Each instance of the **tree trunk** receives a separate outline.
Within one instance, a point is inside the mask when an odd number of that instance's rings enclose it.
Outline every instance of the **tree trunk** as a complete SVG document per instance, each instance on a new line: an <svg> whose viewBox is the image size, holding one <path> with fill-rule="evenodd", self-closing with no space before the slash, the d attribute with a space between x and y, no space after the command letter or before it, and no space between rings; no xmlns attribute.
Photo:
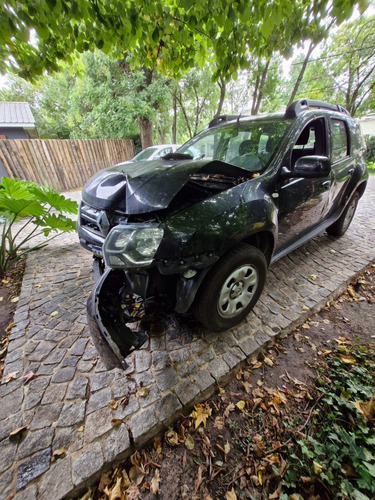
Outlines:
<svg viewBox="0 0 375 500"><path fill-rule="evenodd" d="M260 107L263 95L263 90L266 80L270 63L270 57L267 61L265 66L262 72L261 76L258 74L255 87L253 96L253 100L251 114L256 116L259 112Z"/></svg>
<svg viewBox="0 0 375 500"><path fill-rule="evenodd" d="M304 60L299 74L295 84L288 103L287 106L288 107L292 104L299 89L299 87L301 83L308 63L311 55L315 47L315 44L311 41L306 55Z"/></svg>
<svg viewBox="0 0 375 500"><path fill-rule="evenodd" d="M152 123L149 118L144 118L138 117L137 119L140 132L142 148L143 149L153 145L152 136Z"/></svg>
<svg viewBox="0 0 375 500"><path fill-rule="evenodd" d="M172 142L173 144L177 144L177 89L175 88L173 96L173 114L172 133Z"/></svg>
<svg viewBox="0 0 375 500"><path fill-rule="evenodd" d="M220 79L218 82L218 83L220 90L220 97L218 107L216 112L215 117L219 116L221 114L225 97L226 91L226 84L223 78L221 76Z"/></svg>

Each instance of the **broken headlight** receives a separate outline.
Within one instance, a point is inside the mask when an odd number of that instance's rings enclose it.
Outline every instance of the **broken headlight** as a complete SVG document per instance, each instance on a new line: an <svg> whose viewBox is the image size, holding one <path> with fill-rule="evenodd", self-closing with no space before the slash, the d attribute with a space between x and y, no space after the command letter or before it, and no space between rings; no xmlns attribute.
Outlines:
<svg viewBox="0 0 375 500"><path fill-rule="evenodd" d="M113 228L104 242L103 249L104 258L107 266L114 269L122 269L144 267L150 265L161 242L164 234L163 229L155 226L135 224L137 225L119 225Z"/></svg>

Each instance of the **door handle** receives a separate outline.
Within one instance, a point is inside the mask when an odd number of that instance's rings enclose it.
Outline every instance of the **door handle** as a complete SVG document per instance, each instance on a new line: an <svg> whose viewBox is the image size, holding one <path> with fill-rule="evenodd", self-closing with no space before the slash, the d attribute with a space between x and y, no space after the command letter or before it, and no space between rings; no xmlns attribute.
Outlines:
<svg viewBox="0 0 375 500"><path fill-rule="evenodd" d="M326 181L322 183L322 187L327 188L329 188L331 185L331 181L327 180L329 181Z"/></svg>

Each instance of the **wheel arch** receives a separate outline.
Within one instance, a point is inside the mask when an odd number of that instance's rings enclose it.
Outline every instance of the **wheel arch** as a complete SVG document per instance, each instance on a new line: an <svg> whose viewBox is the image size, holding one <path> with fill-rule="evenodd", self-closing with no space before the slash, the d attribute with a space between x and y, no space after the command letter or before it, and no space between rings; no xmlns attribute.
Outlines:
<svg viewBox="0 0 375 500"><path fill-rule="evenodd" d="M267 264L269 267L274 249L275 242L274 235L269 231L262 231L251 235L242 240L243 243L246 243L255 247L262 251L267 261ZM234 246L238 245L238 241Z"/></svg>

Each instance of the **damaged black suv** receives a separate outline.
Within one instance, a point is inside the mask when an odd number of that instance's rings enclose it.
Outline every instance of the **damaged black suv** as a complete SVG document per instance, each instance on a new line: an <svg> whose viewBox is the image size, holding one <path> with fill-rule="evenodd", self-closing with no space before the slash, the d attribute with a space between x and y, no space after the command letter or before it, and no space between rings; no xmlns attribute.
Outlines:
<svg viewBox="0 0 375 500"><path fill-rule="evenodd" d="M139 347L147 337L144 331L131 324L148 314L149 307L162 298L163 304L180 313L192 310L202 324L213 331L227 329L241 322L254 306L262 291L269 265L324 230L339 237L347 230L367 183L364 146L358 125L341 106L303 99L295 102L282 114L272 114L254 117L238 116L220 116L211 121L205 130L187 142L177 151L155 161L121 164L97 173L84 187L78 224L80 243L94 254L94 273L98 280L88 302L90 327L94 342L107 366L126 366L125 356L133 349Z"/></svg>

